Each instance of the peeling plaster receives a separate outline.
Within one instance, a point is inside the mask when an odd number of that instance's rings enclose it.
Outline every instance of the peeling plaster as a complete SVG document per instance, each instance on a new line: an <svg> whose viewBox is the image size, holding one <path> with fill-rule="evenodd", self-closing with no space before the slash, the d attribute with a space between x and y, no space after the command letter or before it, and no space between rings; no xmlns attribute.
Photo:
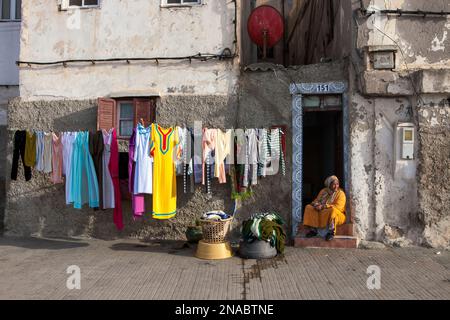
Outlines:
<svg viewBox="0 0 450 320"><path fill-rule="evenodd" d="M432 44L431 49L433 51L444 51L445 49L445 42L447 38L447 31L446 29L443 33L441 41L439 38L438 40L438 35L436 35L431 44ZM447 25L446 26L447 28Z"/></svg>

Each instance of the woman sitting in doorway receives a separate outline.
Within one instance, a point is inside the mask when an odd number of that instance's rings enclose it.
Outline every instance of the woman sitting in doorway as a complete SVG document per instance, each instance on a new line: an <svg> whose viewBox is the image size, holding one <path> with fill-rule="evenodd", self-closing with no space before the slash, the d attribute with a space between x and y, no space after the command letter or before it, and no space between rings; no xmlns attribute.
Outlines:
<svg viewBox="0 0 450 320"><path fill-rule="evenodd" d="M325 181L325 188L320 191L316 199L310 204L306 206L303 219L303 224L312 228L306 236L309 238L318 235L324 237L328 241L332 240L335 234L337 226L344 224L346 220L345 213L346 197L344 191L339 188L339 179L335 176L330 176Z"/></svg>

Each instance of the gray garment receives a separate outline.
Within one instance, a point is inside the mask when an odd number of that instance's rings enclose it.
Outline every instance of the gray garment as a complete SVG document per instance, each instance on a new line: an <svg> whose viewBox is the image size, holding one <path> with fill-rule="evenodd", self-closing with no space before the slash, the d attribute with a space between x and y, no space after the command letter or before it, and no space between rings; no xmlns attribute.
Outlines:
<svg viewBox="0 0 450 320"><path fill-rule="evenodd" d="M236 139L236 157L237 163L234 164L236 165L244 165L248 163L247 160L247 141L245 131L242 129L235 129L234 131Z"/></svg>
<svg viewBox="0 0 450 320"><path fill-rule="evenodd" d="M249 182L253 185L257 185L258 153L258 142L256 133L256 129L246 129L247 145L247 150L248 158L247 163L246 174L243 176L247 178L246 181L244 179L244 186L248 186Z"/></svg>
<svg viewBox="0 0 450 320"><path fill-rule="evenodd" d="M51 173L52 171L52 154L53 144L52 133L44 133L43 138L44 147L43 154L43 172L46 173Z"/></svg>

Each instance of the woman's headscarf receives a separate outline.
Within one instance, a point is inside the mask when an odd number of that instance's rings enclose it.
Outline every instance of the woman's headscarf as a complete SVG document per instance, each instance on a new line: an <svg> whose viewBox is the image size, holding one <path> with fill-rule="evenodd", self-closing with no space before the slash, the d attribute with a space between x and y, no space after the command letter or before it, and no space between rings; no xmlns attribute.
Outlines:
<svg viewBox="0 0 450 320"><path fill-rule="evenodd" d="M330 187L331 183L335 181L339 182L339 179L334 175L333 175L326 178L324 183L326 188L330 189Z"/></svg>
<svg viewBox="0 0 450 320"><path fill-rule="evenodd" d="M339 191L340 190L335 191L331 190L330 187L331 183L335 181L339 181L339 179L334 175L333 175L326 178L324 183L326 188L326 193L325 191L319 200L320 204L324 205L333 203Z"/></svg>

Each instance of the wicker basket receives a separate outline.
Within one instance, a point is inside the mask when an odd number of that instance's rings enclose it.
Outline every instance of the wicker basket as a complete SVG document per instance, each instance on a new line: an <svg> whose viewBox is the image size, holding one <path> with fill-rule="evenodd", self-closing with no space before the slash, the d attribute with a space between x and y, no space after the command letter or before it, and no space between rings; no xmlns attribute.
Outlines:
<svg viewBox="0 0 450 320"><path fill-rule="evenodd" d="M212 220L202 219L200 220L202 228L203 241L209 243L223 243L228 232L233 218L231 216L230 218L223 220L216 221Z"/></svg>

